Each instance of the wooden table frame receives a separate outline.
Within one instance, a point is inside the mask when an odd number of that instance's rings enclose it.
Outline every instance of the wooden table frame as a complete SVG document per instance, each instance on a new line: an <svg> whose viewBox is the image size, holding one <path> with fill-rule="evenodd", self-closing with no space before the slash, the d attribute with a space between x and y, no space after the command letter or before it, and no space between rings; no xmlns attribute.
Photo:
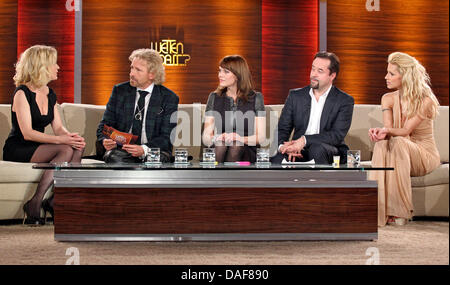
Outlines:
<svg viewBox="0 0 450 285"><path fill-rule="evenodd" d="M366 179L367 172L359 170L277 169L178 169L125 170L100 169L56 169L55 174L55 240L60 241L190 241L255 240L377 240L377 183Z"/></svg>

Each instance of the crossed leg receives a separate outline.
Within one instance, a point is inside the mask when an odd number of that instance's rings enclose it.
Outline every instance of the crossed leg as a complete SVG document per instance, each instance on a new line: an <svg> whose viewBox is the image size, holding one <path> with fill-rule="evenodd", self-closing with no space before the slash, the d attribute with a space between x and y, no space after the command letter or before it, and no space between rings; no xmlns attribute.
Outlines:
<svg viewBox="0 0 450 285"><path fill-rule="evenodd" d="M42 144L37 148L32 157L30 162L35 163L44 163L81 162L83 150L77 150L67 145L46 144ZM35 192L32 198L27 202L29 211L29 215L36 218L40 217L40 210L42 201L45 194L47 190L53 183L53 170L45 170L43 174ZM50 202L50 206L53 207L53 198Z"/></svg>

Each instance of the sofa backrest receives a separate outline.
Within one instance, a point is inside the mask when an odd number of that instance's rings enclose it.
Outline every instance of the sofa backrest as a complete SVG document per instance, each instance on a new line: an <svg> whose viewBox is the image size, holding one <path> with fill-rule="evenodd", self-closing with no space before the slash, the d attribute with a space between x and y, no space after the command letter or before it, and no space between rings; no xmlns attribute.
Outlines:
<svg viewBox="0 0 450 285"><path fill-rule="evenodd" d="M58 107L64 124L69 131L78 133L85 138L86 144L85 155L95 155L96 130L106 106L82 104L64 103ZM174 147L183 147L188 149L190 155L197 159L201 153L201 134L203 130L203 120L205 108L205 104L179 104L178 127L173 133L175 137ZM352 123L350 130L345 139L350 148L361 150L361 160L370 160L372 155L373 144L368 137L368 128L382 127L382 114L380 105L373 105L357 104L354 109ZM440 153L442 162L449 162L449 106L440 106L438 115L434 123L434 131L437 147ZM0 160L3 156L3 146L11 128L11 113L9 104L0 104ZM266 127L266 138L273 139L275 130L283 105L266 105L267 120ZM46 128L46 133L52 133L50 125Z"/></svg>
<svg viewBox="0 0 450 285"><path fill-rule="evenodd" d="M97 127L102 118L104 112L106 107L102 105L77 104L73 103L63 103L62 105L64 117L66 124L67 129L71 132L77 132L81 136L85 138L86 145L84 153L85 156L95 155L96 151L95 145L96 141L96 133Z"/></svg>
<svg viewBox="0 0 450 285"><path fill-rule="evenodd" d="M380 105L366 105L362 104L357 106L356 104L353 112L352 123L349 131L345 139L345 143L348 145L351 150L361 150L361 160L366 161L371 160L374 143L370 141L368 134L368 129L375 127L380 127L383 125L382 120L382 114Z"/></svg>
<svg viewBox="0 0 450 285"><path fill-rule="evenodd" d="M203 120L206 106L203 104L179 104L178 108L177 121L178 119L177 127L173 133L174 137L173 144L174 148L186 148L189 154L195 158L193 159L198 159L201 153L201 150L203 146L201 138L203 131Z"/></svg>
<svg viewBox="0 0 450 285"><path fill-rule="evenodd" d="M3 147L11 129L11 105L9 104L0 104L0 160L4 159L3 158Z"/></svg>
<svg viewBox="0 0 450 285"><path fill-rule="evenodd" d="M439 114L436 118L434 122L434 134L436 142L437 148L440 154L441 162L449 162L449 106L440 106L439 110Z"/></svg>

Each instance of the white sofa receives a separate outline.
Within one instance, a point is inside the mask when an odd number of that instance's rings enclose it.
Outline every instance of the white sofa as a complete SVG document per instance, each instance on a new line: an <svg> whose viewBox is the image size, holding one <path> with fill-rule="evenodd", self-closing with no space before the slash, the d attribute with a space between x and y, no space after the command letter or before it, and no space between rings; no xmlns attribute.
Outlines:
<svg viewBox="0 0 450 285"><path fill-rule="evenodd" d="M415 209L414 216L449 216L449 171L448 167L449 155L449 106L440 106L440 113L435 122L435 136L442 163L440 167L426 176L412 178L413 192L413 201ZM2 160L3 155L2 149L11 127L11 115L10 104L0 104L0 220L19 219L23 217L22 206L33 194L42 172L41 170L32 169L32 163L23 163L7 162ZM95 154L96 129L105 109L105 106L65 103L58 106L64 125L72 132L77 132L85 138L87 143L85 151L86 156ZM362 161L370 161L372 153L373 144L369 139L367 134L370 127L382 126L382 117L380 105L355 105L352 124L349 132L345 140L351 149L357 149L361 150ZM189 149L189 154L198 159L202 147L198 145L205 105L195 104L179 104L179 111L183 111L184 115L178 118L179 122L177 131L179 136L175 142L176 146L182 141L182 137L189 132L190 138L188 145L180 145ZM272 121L267 119L267 135L273 130L283 106L279 105L266 105L266 112L273 112ZM189 128L183 119L189 118ZM51 133L51 127L45 131ZM195 141L198 146L191 146ZM84 158L83 162L91 162Z"/></svg>

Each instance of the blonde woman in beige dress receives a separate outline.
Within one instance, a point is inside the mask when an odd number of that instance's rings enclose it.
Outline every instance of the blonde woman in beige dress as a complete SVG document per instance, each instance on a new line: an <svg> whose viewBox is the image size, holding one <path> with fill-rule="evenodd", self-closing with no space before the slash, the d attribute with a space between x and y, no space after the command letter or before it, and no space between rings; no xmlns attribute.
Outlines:
<svg viewBox="0 0 450 285"><path fill-rule="evenodd" d="M383 116L383 128L373 128L369 130L369 137L375 143L371 166L378 167L394 167L394 171L374 171L369 174L369 179L378 181L378 226L394 223L400 225L405 224L413 215L411 176L422 176L436 169L440 163L440 157L436 147L433 132L433 120L437 114L439 103L430 87L430 79L425 69L415 58L404 53L396 52L389 55L386 79L387 87L396 91L382 95L381 101Z"/></svg>

